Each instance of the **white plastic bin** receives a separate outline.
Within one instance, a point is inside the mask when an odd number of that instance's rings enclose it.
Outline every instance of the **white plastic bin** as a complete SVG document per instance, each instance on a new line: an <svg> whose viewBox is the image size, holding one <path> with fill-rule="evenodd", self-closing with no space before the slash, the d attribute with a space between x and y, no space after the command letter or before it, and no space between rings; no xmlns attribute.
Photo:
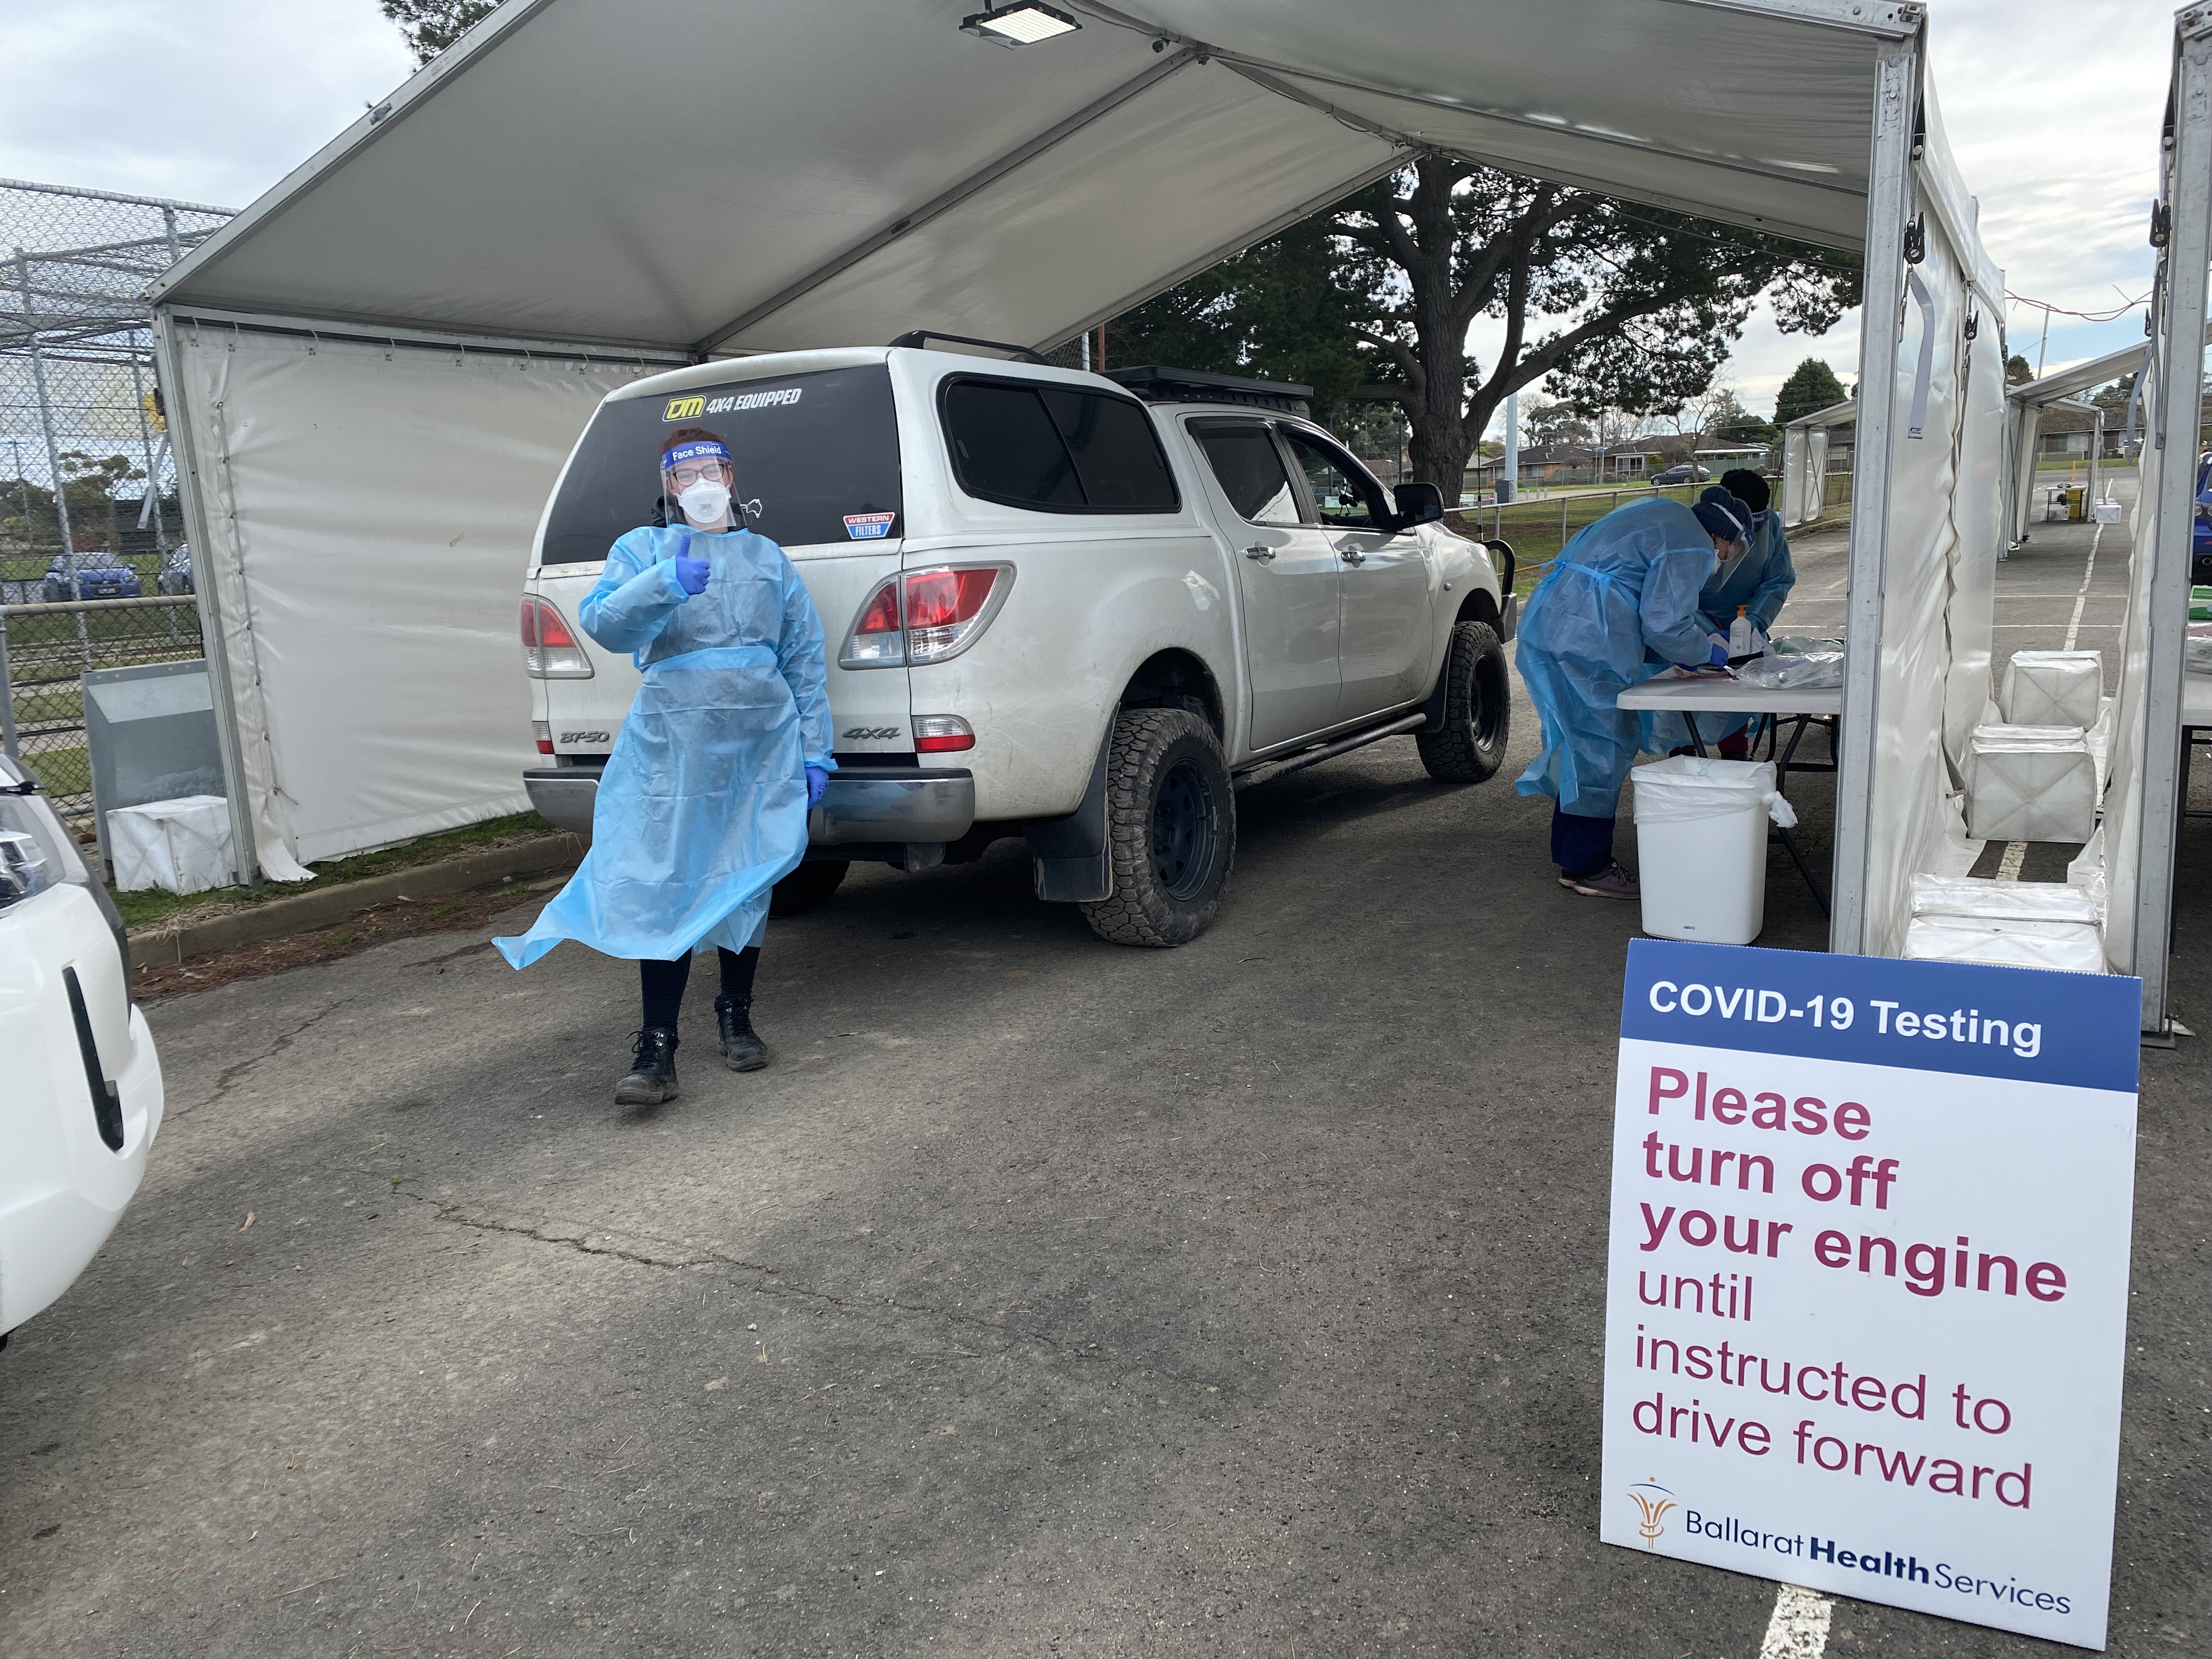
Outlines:
<svg viewBox="0 0 2212 1659"><path fill-rule="evenodd" d="M1632 769L1644 932L1655 937L1734 945L1752 943L1763 928L1768 823L1795 823L1794 812L1776 791L1773 764L1678 756Z"/></svg>
<svg viewBox="0 0 2212 1659"><path fill-rule="evenodd" d="M124 890L158 888L182 895L228 885L231 878L231 824L227 800L221 796L202 795L117 809L107 814L108 835L117 889Z"/></svg>

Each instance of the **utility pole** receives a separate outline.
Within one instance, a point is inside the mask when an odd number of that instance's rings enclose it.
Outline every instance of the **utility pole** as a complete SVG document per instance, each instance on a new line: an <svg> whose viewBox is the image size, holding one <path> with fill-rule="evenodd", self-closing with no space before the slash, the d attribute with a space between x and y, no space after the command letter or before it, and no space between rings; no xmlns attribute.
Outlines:
<svg viewBox="0 0 2212 1659"><path fill-rule="evenodd" d="M1505 428L1500 468L1494 489L1495 500L1501 504L1511 503L1517 493L1520 434L1518 394L1517 390L1509 393L1505 405Z"/></svg>

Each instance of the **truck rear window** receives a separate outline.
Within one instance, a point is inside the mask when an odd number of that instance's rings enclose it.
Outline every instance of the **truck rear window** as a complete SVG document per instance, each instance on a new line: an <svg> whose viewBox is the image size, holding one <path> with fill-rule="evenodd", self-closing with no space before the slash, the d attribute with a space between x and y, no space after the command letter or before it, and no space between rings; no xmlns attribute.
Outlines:
<svg viewBox="0 0 2212 1659"><path fill-rule="evenodd" d="M873 541L902 534L901 465L892 390L887 368L873 365L739 380L604 404L588 425L550 509L540 559L546 564L600 562L620 535L652 522L660 493L659 456L665 434L684 426L702 426L721 435L733 456L736 500L745 504L745 526L785 547Z"/></svg>

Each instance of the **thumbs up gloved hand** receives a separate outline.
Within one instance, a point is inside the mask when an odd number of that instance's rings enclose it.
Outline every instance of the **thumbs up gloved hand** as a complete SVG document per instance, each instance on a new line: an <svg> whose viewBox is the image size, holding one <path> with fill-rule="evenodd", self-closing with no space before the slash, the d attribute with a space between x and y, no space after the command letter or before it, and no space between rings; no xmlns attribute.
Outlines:
<svg viewBox="0 0 2212 1659"><path fill-rule="evenodd" d="M673 561L677 578L687 596L695 596L703 592L708 583L710 569L709 562L691 558L680 553Z"/></svg>

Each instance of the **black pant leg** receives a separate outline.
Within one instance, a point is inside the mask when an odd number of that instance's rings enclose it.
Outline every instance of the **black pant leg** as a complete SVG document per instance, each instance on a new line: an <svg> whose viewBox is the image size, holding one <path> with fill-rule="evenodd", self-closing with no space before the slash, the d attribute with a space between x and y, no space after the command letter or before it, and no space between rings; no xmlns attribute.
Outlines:
<svg viewBox="0 0 2212 1659"><path fill-rule="evenodd" d="M643 1006L642 1024L648 1028L676 1029L682 1001L690 972L691 958L688 953L674 960L642 959L639 962Z"/></svg>

